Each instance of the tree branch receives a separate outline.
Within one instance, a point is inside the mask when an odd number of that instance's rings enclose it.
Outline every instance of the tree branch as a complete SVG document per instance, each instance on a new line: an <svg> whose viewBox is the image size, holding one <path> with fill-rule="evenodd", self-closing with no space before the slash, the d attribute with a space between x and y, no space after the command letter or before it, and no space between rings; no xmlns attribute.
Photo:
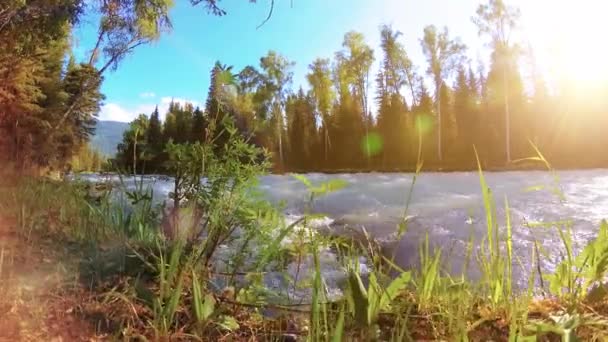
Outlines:
<svg viewBox="0 0 608 342"><path fill-rule="evenodd" d="M100 26L99 34L94 48L91 53L88 64L92 67L96 56L98 52L98 50L102 40L103 40L103 35L104 35L106 31L105 28L101 27Z"/></svg>
<svg viewBox="0 0 608 342"><path fill-rule="evenodd" d="M259 29L269 21L272 16L274 8L275 2L275 0L271 0L270 10L269 11L267 16L263 22L256 27L256 29Z"/></svg>
<svg viewBox="0 0 608 342"><path fill-rule="evenodd" d="M148 43L149 41L145 39L141 40L136 43L132 45L128 45L133 43L137 40L135 39L130 42L124 50L119 53L113 55L99 71L98 73L101 75L105 72L105 70L113 64L119 57L124 56L128 53L130 52L137 47L144 44Z"/></svg>

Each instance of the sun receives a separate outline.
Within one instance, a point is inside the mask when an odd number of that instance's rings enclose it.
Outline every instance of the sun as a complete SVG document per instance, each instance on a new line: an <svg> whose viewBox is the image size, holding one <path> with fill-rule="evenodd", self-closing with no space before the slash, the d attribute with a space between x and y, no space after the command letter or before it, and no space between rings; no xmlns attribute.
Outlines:
<svg viewBox="0 0 608 342"><path fill-rule="evenodd" d="M569 32L562 35L562 41L556 52L555 61L558 68L561 67L563 75L567 79L589 85L593 85L608 80L608 46L605 42L606 37L602 37L608 30L601 33L590 28L588 23L580 22L571 27Z"/></svg>
<svg viewBox="0 0 608 342"><path fill-rule="evenodd" d="M524 17L525 33L540 57L538 62L549 72L551 77L575 83L579 86L591 87L608 83L608 45L605 40L608 32L608 20L604 17L608 11L608 0L583 0L575 1L557 0L551 1L539 0L530 7L527 16L524 8L523 13Z"/></svg>

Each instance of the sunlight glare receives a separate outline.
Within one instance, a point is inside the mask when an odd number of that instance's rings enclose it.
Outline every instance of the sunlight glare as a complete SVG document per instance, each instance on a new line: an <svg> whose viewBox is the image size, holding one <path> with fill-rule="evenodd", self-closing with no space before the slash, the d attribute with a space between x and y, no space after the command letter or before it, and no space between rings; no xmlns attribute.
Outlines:
<svg viewBox="0 0 608 342"><path fill-rule="evenodd" d="M525 30L533 44L542 60L550 66L549 72L559 79L575 82L580 86L593 86L608 81L608 46L605 42L605 35L608 30L608 26L604 17L608 10L608 2L601 0L583 0L578 2L562 0L555 1L540 1L534 4L534 8L524 19Z"/></svg>

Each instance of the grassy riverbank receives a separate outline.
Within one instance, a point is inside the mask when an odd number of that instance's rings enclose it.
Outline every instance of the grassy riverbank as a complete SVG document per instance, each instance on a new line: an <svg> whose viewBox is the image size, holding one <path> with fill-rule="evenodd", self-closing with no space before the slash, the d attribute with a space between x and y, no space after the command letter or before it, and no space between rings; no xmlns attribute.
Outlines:
<svg viewBox="0 0 608 342"><path fill-rule="evenodd" d="M524 266L530 271L530 286L527 292L513 290L511 229L521 229L508 225L499 229L490 192L481 178L488 218L487 235L480 246L470 246L468 265L480 269L482 277L473 283L464 275L449 275L444 272L441 250L432 252L425 242L420 247L420 267L415 270L399 270L396 278L388 277L398 270L370 244L355 249L348 240L308 238L309 230L296 230L272 215L272 209L249 218L261 225L241 249L226 262L234 267L219 271L210 255L199 246L208 246L209 234L202 241L168 240L162 235L157 210L148 200L139 198L127 212L105 196L91 199L83 184L53 182L37 179L23 179L1 188L0 209L4 229L21 247L9 250L4 239L1 262L3 283L9 273L20 273L19 259L34 249L44 262L68 264L61 271L71 281L49 283L53 290L30 300L46 302L58 295L73 323L85 335L94 331L98 336L155 340L309 340L313 341L368 340L557 340L578 337L584 340L604 340L608 326L608 309L603 281L608 267L608 227L601 226L596 239L579 255L574 255L568 227L558 228L564 242L564 259L556 273L542 275L547 288L545 297L533 296L538 278L537 264ZM274 259L303 260L310 258L314 269L307 278L288 280L293 287L311 289L307 305L278 305L270 291L263 288L263 276ZM329 301L319 263L319 252L330 247L340 255L345 273L344 296ZM374 267L370 275L361 275L355 262L357 253L363 253ZM3 304L8 308L24 299L3 287ZM322 189L311 187L312 194L341 186L333 182ZM250 249L247 245L256 246L258 255L246 254ZM244 257L254 258L254 262L244 263ZM51 277L60 270L46 271ZM223 287L217 287L218 279L223 279ZM286 263L277 262L272 267L280 267ZM280 244L288 236L291 243ZM19 316L20 310L7 310ZM229 281L241 277L245 282ZM58 319L65 326L69 321Z"/></svg>

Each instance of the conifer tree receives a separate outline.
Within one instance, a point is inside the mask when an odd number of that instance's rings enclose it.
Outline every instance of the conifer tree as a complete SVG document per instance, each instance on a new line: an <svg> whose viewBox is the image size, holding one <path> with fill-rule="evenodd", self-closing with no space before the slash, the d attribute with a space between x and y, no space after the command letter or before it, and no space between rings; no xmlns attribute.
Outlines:
<svg viewBox="0 0 608 342"><path fill-rule="evenodd" d="M306 77L311 87L311 93L314 101L316 114L320 119L320 136L322 148L323 162L323 166L328 167L330 152L332 142L330 138L332 134L333 127L331 115L331 111L335 98L335 92L332 86L330 63L329 59L316 59L309 67L309 72Z"/></svg>
<svg viewBox="0 0 608 342"><path fill-rule="evenodd" d="M290 145L289 155L290 169L298 171L306 170L314 166L315 162L314 149L316 145L316 127L314 111L314 106L310 97L305 95L301 87L296 95L290 95L287 101L286 108L287 115L290 119L289 122L288 133Z"/></svg>
<svg viewBox="0 0 608 342"><path fill-rule="evenodd" d="M228 137L224 120L233 120L234 116L227 100L227 96L229 87L234 85L235 81L231 71L233 67L224 65L217 61L211 72L210 85L208 93L205 111L208 121L206 132L209 135L215 146L217 151L222 150L227 141Z"/></svg>
<svg viewBox="0 0 608 342"><path fill-rule="evenodd" d="M198 106L194 111L192 120L191 139L193 141L204 142L206 139L207 120L202 110Z"/></svg>
<svg viewBox="0 0 608 342"><path fill-rule="evenodd" d="M402 44L397 40L402 33L394 31L390 26L382 26L381 31L381 47L384 56L376 79L377 87L378 116L377 123L379 132L383 139L384 145L381 157L383 168L405 168L408 158L408 140L411 140L407 136L408 130L407 126L409 113L405 99L401 94L401 88L409 83L409 77L412 73L412 64Z"/></svg>
<svg viewBox="0 0 608 342"><path fill-rule="evenodd" d="M162 170L162 162L164 146L165 145L164 140L162 129L162 124L159 116L158 105L150 116L148 127L146 132L146 136L148 152L150 156L149 169L152 172L158 172Z"/></svg>

